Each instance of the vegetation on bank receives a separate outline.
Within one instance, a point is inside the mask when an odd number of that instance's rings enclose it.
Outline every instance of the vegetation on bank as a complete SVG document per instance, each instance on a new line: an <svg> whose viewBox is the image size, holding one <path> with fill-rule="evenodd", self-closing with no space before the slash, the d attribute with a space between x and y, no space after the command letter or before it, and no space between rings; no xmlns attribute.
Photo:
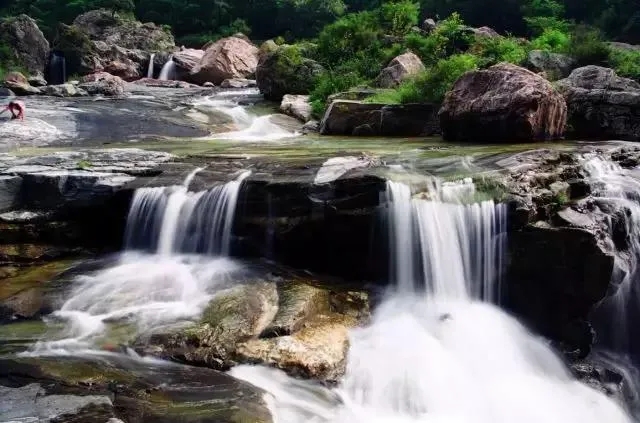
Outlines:
<svg viewBox="0 0 640 423"><path fill-rule="evenodd" d="M594 64L612 67L622 76L640 79L640 51L612 48L604 40L640 42L640 11L634 6L636 0L313 0L11 0L0 12L5 15L26 13L35 18L50 40L55 40L60 22L69 23L79 14L101 6L121 15L169 26L181 44L198 47L215 38L242 31L255 40L274 39L277 44L289 43L289 47L280 47L277 66L295 71L312 69L310 60L317 62L325 70L303 81L299 78L297 92L310 92L315 115L323 113L329 95L355 87L371 85L379 73L392 58L406 51L413 51L423 62L427 70L391 90L381 92L368 100L389 103L406 103L422 101L439 102L456 79L468 70L482 68L504 61L524 66L532 49L548 55L569 55L576 66ZM0 72L19 65L11 62L8 47L0 45ZM477 36L471 28L488 25L503 35L499 37ZM434 17L439 24L429 32L419 28L425 17ZM561 77L551 72L546 75L551 80Z"/></svg>

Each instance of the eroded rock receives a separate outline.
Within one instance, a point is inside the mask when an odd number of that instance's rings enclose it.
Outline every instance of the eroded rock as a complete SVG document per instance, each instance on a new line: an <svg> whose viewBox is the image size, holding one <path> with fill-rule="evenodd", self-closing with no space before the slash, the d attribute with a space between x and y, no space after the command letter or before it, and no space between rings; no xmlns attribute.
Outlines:
<svg viewBox="0 0 640 423"><path fill-rule="evenodd" d="M22 14L17 16L4 18L0 24L0 42L9 48L13 57L13 61L18 64L30 74L39 76L43 75L47 64L49 52L49 43L46 39L34 20L26 15Z"/></svg>
<svg viewBox="0 0 640 423"><path fill-rule="evenodd" d="M206 49L204 55L200 61L191 71L189 75L190 80L197 83L211 82L215 84L221 84L225 79L238 78L248 78L255 74L258 63L258 48L246 40L234 37L229 37L217 41Z"/></svg>
<svg viewBox="0 0 640 423"><path fill-rule="evenodd" d="M411 52L407 52L394 58L379 74L375 82L377 86L384 88L392 88L397 86L403 81L416 75L425 70L425 66L424 65L418 56Z"/></svg>
<svg viewBox="0 0 640 423"><path fill-rule="evenodd" d="M294 95L288 94L284 96L280 105L280 111L286 114L296 118L303 122L307 122L310 119L312 110L309 100L309 96L303 95Z"/></svg>

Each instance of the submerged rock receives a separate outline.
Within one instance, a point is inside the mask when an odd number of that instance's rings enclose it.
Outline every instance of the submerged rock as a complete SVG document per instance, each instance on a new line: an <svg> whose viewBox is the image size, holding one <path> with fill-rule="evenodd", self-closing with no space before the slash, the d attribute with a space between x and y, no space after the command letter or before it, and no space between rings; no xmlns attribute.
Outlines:
<svg viewBox="0 0 640 423"><path fill-rule="evenodd" d="M528 70L511 64L502 63L483 70L468 72L456 81L451 91L448 92L439 113L442 136L449 141L500 142L517 142L560 138L565 131L567 108L564 100L548 81Z"/></svg>
<svg viewBox="0 0 640 423"><path fill-rule="evenodd" d="M572 138L589 139L619 139L633 141L640 141L640 84L632 79L620 77L611 69L595 66L586 66L573 71L569 77L558 82L558 86L565 98L568 106L568 133Z"/></svg>

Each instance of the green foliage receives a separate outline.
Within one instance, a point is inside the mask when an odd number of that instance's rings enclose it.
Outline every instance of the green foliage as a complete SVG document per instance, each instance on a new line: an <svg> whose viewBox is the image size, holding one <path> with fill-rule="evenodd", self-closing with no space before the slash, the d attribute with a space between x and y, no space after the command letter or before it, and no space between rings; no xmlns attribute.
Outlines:
<svg viewBox="0 0 640 423"><path fill-rule="evenodd" d="M472 47L471 51L479 57L481 66L490 66L502 62L507 62L519 65L522 64L527 57L527 45L519 40L512 37L480 37Z"/></svg>
<svg viewBox="0 0 640 423"><path fill-rule="evenodd" d="M441 21L437 28L433 32L427 36L415 33L410 33L405 37L404 44L412 51L418 55L427 66L437 63L441 59L453 54L461 52L470 44L472 37L469 32L464 29L464 25L460 17L457 13L453 13L452 15Z"/></svg>
<svg viewBox="0 0 640 423"><path fill-rule="evenodd" d="M321 75L316 82L315 88L310 94L310 99L312 106L312 111L314 116L319 117L323 115L327 105L326 102L328 97L333 94L344 91L361 84L366 81L356 72L334 72L330 71Z"/></svg>
<svg viewBox="0 0 640 423"><path fill-rule="evenodd" d="M611 48L608 61L610 66L615 69L618 75L635 79L635 80L640 81L640 51L624 50Z"/></svg>
<svg viewBox="0 0 640 423"><path fill-rule="evenodd" d="M444 99L446 92L450 90L456 80L468 71L479 68L479 58L471 54L457 54L441 60L434 66L414 78L404 82L395 90L391 92L383 92L368 99L369 102L392 103L405 103L427 102L440 103Z"/></svg>
<svg viewBox="0 0 640 423"><path fill-rule="evenodd" d="M567 52L575 59L578 66L583 66L592 64L599 65L606 65L609 55L609 48L604 41L601 32L594 28L583 25L578 25L573 30L570 37L570 43Z"/></svg>
<svg viewBox="0 0 640 423"><path fill-rule="evenodd" d="M533 39L530 44L532 49L543 50L554 52L566 52L570 47L571 39L569 34L558 29L545 29L540 36Z"/></svg>
<svg viewBox="0 0 640 423"><path fill-rule="evenodd" d="M408 33L412 28L418 24L419 12L419 4L408 0L403 0L396 2L391 1L383 4L379 10L382 24L384 29L389 33L395 35L402 35Z"/></svg>

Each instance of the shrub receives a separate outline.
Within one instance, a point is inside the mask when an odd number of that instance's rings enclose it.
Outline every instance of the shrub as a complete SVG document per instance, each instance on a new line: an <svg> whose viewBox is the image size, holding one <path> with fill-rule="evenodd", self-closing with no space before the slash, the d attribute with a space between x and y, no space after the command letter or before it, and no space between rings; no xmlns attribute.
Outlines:
<svg viewBox="0 0 640 423"><path fill-rule="evenodd" d="M554 52L565 52L569 49L571 41L569 34L558 29L545 29L540 36L537 37L532 40L530 45L532 49L543 50Z"/></svg>
<svg viewBox="0 0 640 423"><path fill-rule="evenodd" d="M406 47L415 52L427 66L437 63L439 60L451 55L461 52L468 47L473 37L465 28L460 16L454 12L452 15L440 22L437 28L429 36L424 36L420 34L412 33L405 37L405 43Z"/></svg>
<svg viewBox="0 0 640 423"><path fill-rule="evenodd" d="M610 66L615 69L618 75L628 77L640 81L640 51L626 50L612 48L610 49L608 61Z"/></svg>
<svg viewBox="0 0 640 423"><path fill-rule="evenodd" d="M527 50L522 42L512 37L480 37L472 47L471 52L480 57L480 64L483 66L490 66L502 62L507 62L519 65L527 58Z"/></svg>
<svg viewBox="0 0 640 423"><path fill-rule="evenodd" d="M594 65L606 65L609 57L609 48L605 43L600 31L591 27L583 25L578 25L573 30L570 37L570 42L567 51L576 61L577 66Z"/></svg>
<svg viewBox="0 0 640 423"><path fill-rule="evenodd" d="M316 82L315 87L310 94L310 99L312 106L312 112L314 116L321 117L324 113L327 105L326 102L328 97L333 94L350 89L366 81L356 72L338 72L328 71L319 76Z"/></svg>
<svg viewBox="0 0 640 423"><path fill-rule="evenodd" d="M442 102L447 91L449 91L457 79L470 70L477 69L479 65L479 58L471 54L458 54L445 59L440 60L437 64L412 79L405 81L396 89L392 92L384 92L372 97L367 100L370 102L393 103L404 103L429 102L438 103Z"/></svg>
<svg viewBox="0 0 640 423"><path fill-rule="evenodd" d="M394 35L403 35L409 32L412 28L418 24L419 12L419 4L408 0L404 0L397 2L388 2L383 4L379 10L382 27L388 32Z"/></svg>

